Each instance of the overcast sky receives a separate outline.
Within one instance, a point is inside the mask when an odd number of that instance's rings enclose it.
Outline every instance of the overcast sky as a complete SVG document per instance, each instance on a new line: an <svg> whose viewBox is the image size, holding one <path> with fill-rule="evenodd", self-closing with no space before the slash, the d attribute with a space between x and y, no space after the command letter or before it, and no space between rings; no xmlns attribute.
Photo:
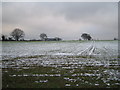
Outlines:
<svg viewBox="0 0 120 90"><path fill-rule="evenodd" d="M113 39L114 37L118 37L118 3L116 2L90 2L62 2L55 2L57 3L51 2L25 2L3 2L2 5L2 28L3 34L8 35L16 28L18 28L22 29L25 33L26 34L25 38L28 39L39 39L40 32L41 33L46 33L48 37L59 37L65 40L75 40L79 39L82 33L89 33L93 38L97 39Z"/></svg>

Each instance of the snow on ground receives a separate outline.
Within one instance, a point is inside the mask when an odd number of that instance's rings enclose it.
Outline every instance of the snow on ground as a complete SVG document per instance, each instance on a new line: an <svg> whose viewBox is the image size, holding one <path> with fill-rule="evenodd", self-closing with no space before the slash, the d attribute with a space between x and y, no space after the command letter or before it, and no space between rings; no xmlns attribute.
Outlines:
<svg viewBox="0 0 120 90"><path fill-rule="evenodd" d="M92 41L86 42L82 42L82 43L78 41L79 42L21 42L23 43L19 42L3 42L2 45L2 58L3 60L9 58L7 59L11 58L27 56L42 55L82 55L80 54L84 55L88 54L89 55L99 55L104 54L104 52L108 53L106 55L110 54L111 55L117 55L118 53L118 45L117 41L98 41L94 42ZM93 51L96 51L96 53L93 53Z"/></svg>
<svg viewBox="0 0 120 90"><path fill-rule="evenodd" d="M83 42L77 41L79 42L3 42L2 59L3 60L23 57L33 56L34 58L22 58L17 60L17 64L21 63L19 62L25 63L30 65L33 64L43 65L60 64L64 64L68 62L73 63L77 63L87 65L117 65L118 63L117 57L118 55L118 42L116 41L89 41ZM44 55L44 57L40 57L40 55ZM34 56L35 56L37 55L39 56L35 58ZM11 63L10 61L9 63Z"/></svg>
<svg viewBox="0 0 120 90"><path fill-rule="evenodd" d="M74 41L72 42L3 42L2 47L2 68L6 69L7 68L24 69L29 69L29 67L43 66L47 67L48 66L58 68L60 67L62 71L63 70L69 70L73 77L78 76L92 77L93 76L100 78L102 78L105 83L109 85L108 86L111 84L107 82L114 80L116 82L120 81L119 76L119 71L114 68L117 68L118 66L118 42L116 41L88 41L84 42L78 41ZM49 76L51 75L45 74L46 75L40 74L32 75L26 74L20 75L22 74L18 75L10 75L10 77L23 76L27 77L30 76L37 76L35 75L41 76L41 75L45 76ZM90 70L84 73L79 74L75 72L74 71L78 69L85 70L85 69L87 66L93 68L87 68ZM40 81L35 81L35 83L46 83L49 81L47 80L38 80ZM77 79L73 79L64 77L65 80L69 81L76 82ZM61 73L59 73L60 71L58 70L58 76L61 76ZM66 84L65 86L70 86L70 84ZM84 83L88 83L87 81L83 81ZM97 82L95 85L99 85ZM99 67L97 70L96 67ZM51 76L54 76L53 73ZM78 86L77 83L76 86ZM110 70L109 68L110 65ZM112 83L115 84L117 83Z"/></svg>

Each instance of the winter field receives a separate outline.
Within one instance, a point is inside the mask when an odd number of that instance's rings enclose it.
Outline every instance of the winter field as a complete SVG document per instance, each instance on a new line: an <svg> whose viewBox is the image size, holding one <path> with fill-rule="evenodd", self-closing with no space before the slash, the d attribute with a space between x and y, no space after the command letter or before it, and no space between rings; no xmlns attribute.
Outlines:
<svg viewBox="0 0 120 90"><path fill-rule="evenodd" d="M18 42L6 41L7 42L2 42L2 60L0 60L1 63L2 61L1 69L2 67L2 87L5 88L65 88L96 88L102 87L106 88L117 87L115 88L120 87L120 74L118 68L119 68L118 61L118 41L45 41L47 42L41 41L33 41L29 42L25 41Z"/></svg>

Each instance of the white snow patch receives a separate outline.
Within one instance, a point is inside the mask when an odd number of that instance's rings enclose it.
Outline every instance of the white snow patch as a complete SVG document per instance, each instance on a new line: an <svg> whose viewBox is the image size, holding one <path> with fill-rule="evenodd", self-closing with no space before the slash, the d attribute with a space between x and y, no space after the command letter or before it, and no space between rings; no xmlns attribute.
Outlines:
<svg viewBox="0 0 120 90"><path fill-rule="evenodd" d="M56 53L52 55L61 55L64 56L62 55L68 56L75 55L71 53Z"/></svg>

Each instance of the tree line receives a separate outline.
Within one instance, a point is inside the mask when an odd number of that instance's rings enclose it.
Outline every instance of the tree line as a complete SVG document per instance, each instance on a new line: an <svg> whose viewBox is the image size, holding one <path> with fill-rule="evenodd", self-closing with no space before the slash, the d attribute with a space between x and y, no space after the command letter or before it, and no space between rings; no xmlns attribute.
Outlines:
<svg viewBox="0 0 120 90"><path fill-rule="evenodd" d="M27 41L25 40L24 39L25 35L24 31L18 28L16 28L10 33L10 37L6 37L8 36L2 34L1 37L2 41ZM61 41L62 39L58 37L50 38L49 39L45 33L42 33L41 32L39 41ZM78 40L82 40L83 39L84 40L92 40L92 38L90 34L84 33L80 36L82 37ZM35 40L36 39L32 40L35 41ZM32 41L31 39L30 41ZM81 39L81 38L82 38L82 39Z"/></svg>

